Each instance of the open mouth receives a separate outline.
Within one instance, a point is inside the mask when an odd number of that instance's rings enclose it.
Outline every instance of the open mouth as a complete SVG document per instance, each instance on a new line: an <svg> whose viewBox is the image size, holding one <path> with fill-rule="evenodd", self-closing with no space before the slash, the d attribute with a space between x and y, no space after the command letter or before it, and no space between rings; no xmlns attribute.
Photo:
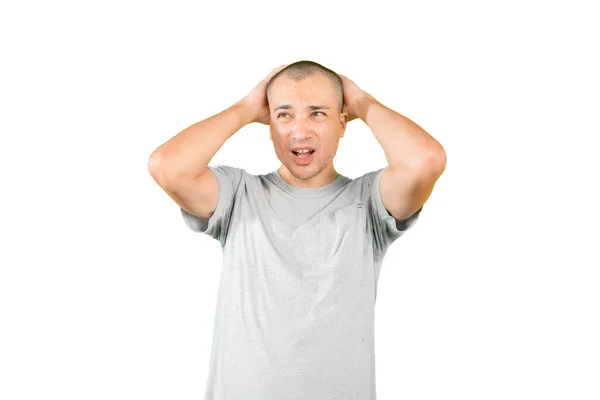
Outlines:
<svg viewBox="0 0 600 400"><path fill-rule="evenodd" d="M310 162L312 160L314 152L316 151L312 150L307 152L302 152L292 151L295 161L302 164Z"/></svg>
<svg viewBox="0 0 600 400"><path fill-rule="evenodd" d="M314 150L310 150L307 152L301 153L296 151L292 151L297 157L302 158L306 158L313 154L314 152Z"/></svg>

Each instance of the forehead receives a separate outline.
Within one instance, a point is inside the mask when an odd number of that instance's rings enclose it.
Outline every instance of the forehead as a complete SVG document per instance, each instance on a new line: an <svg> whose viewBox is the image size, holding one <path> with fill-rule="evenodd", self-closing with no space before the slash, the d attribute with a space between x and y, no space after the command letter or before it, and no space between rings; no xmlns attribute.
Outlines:
<svg viewBox="0 0 600 400"><path fill-rule="evenodd" d="M300 104L309 103L314 103L325 104L333 106L337 105L337 97L332 82L322 74L315 73L300 80L296 80L285 75L279 76L272 84L268 93L271 105L275 106L279 103L285 103L293 106L295 102Z"/></svg>

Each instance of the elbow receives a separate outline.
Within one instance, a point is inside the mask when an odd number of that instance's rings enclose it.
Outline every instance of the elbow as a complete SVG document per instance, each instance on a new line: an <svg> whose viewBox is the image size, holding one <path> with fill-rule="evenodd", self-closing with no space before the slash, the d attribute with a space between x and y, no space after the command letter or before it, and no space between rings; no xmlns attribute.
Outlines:
<svg viewBox="0 0 600 400"><path fill-rule="evenodd" d="M447 159L445 150L444 148L440 146L440 149L431 157L432 159L431 163L432 163L439 173L440 175L442 174L446 167L446 163Z"/></svg>
<svg viewBox="0 0 600 400"><path fill-rule="evenodd" d="M422 174L440 176L444 171L446 167L446 154L444 149L440 145L439 149L430 152L425 156L421 160L415 168L415 170L420 171Z"/></svg>
<svg viewBox="0 0 600 400"><path fill-rule="evenodd" d="M155 181L160 185L161 185L165 182L167 174L166 172L164 156L160 152L154 151L148 159L148 163L147 167L150 174Z"/></svg>

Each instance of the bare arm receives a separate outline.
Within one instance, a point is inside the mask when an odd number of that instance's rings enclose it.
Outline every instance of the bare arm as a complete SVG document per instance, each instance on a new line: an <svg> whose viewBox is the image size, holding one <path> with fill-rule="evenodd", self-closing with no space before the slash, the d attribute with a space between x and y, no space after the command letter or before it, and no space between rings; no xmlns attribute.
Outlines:
<svg viewBox="0 0 600 400"><path fill-rule="evenodd" d="M155 150L150 157L148 167L151 175L163 190L181 207L190 213L203 218L209 218L214 212L218 203L219 195L219 184L215 175L208 167L210 160L223 145L227 139L252 120L252 106L242 102L238 102L222 112L188 127Z"/></svg>
<svg viewBox="0 0 600 400"><path fill-rule="evenodd" d="M345 76L341 76L344 86L344 96L349 119L359 118L367 124L383 148L388 163L388 167L381 176L380 187L380 194L385 207L394 218L399 221L406 219L420 209L430 196L437 180L444 171L446 164L446 153L440 143L414 122L380 103Z"/></svg>
<svg viewBox="0 0 600 400"><path fill-rule="evenodd" d="M264 113L269 113L266 98L266 85L271 77L284 66L280 66L272 71L269 75L254 88L251 93L224 111L192 125L182 131L157 148L150 156L148 162L148 168L152 177L171 198L187 211L198 216L208 218L214 211L218 202L219 188L217 178L208 167L211 159L230 137L247 124L253 122L265 123Z"/></svg>
<svg viewBox="0 0 600 400"><path fill-rule="evenodd" d="M206 170L211 159L230 137L244 126L253 121L253 113L252 106L242 100L221 112L215 115L194 124L185 129L170 139L155 150L149 158L149 170L154 179L160 184L181 177L188 177L197 176Z"/></svg>

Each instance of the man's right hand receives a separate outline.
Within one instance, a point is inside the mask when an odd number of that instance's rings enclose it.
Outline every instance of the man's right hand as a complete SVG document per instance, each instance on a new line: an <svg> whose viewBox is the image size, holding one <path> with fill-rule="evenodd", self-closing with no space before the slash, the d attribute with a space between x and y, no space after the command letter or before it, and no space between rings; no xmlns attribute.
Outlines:
<svg viewBox="0 0 600 400"><path fill-rule="evenodd" d="M258 84L243 100L252 106L256 111L255 116L251 122L258 122L267 125L270 123L270 112L267 100L267 95L266 91L267 85L271 78L282 69L288 65L281 65L271 71L269 75Z"/></svg>

